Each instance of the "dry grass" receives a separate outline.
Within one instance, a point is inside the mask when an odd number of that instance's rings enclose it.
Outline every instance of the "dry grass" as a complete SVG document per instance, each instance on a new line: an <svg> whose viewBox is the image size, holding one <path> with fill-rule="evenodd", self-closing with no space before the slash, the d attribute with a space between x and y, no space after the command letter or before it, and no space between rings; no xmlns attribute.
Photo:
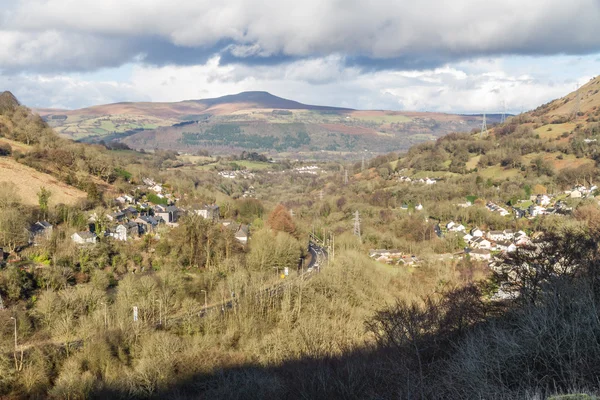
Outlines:
<svg viewBox="0 0 600 400"><path fill-rule="evenodd" d="M52 195L50 199L50 204L53 205L61 203L72 205L76 203L80 200L86 198L86 193L68 185L47 174L39 172L34 169L21 164L10 158L0 158L0 181L11 182L15 184L19 190L18 194L25 204L33 205L37 204L37 194L42 186L51 191Z"/></svg>
<svg viewBox="0 0 600 400"><path fill-rule="evenodd" d="M0 138L0 143L6 143L10 145L13 151L17 150L23 153L26 153L30 151L32 147L20 142L4 138Z"/></svg>

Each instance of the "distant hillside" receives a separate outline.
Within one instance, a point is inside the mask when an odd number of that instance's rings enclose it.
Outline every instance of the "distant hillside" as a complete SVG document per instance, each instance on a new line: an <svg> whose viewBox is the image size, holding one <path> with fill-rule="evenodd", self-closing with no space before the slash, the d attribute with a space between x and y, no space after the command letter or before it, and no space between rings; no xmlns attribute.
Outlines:
<svg viewBox="0 0 600 400"><path fill-rule="evenodd" d="M120 103L97 106L72 111L54 110L38 110L45 120L65 137L87 142L112 141L122 141L133 148L150 150L157 148L191 152L206 149L215 154L237 153L243 150L257 151L293 157L322 158L356 157L356 152L365 150L376 153L406 150L412 145L458 131L464 132L480 126L482 116L413 112L375 111L361 111L336 107L309 105L278 97L266 92L257 91L200 100L190 100L173 103ZM492 123L498 120L498 116L487 119Z"/></svg>
<svg viewBox="0 0 600 400"><path fill-rule="evenodd" d="M408 154L397 161L397 168L405 175L440 177L462 174L475 174L495 182L534 177L540 181L557 182L568 186L578 181L593 179L597 173L596 165L599 159L600 147L600 78L596 77L576 91L541 106L532 111L509 118L507 122L490 129L487 135L474 134L450 135L433 142L413 147Z"/></svg>

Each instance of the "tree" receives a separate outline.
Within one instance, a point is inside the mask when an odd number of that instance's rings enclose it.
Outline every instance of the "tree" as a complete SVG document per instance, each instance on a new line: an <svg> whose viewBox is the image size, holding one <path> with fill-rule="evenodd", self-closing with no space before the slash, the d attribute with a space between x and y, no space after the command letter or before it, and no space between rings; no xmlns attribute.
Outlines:
<svg viewBox="0 0 600 400"><path fill-rule="evenodd" d="M288 210L280 203L271 213L268 218L267 223L270 228L277 231L285 232L294 236L296 232L296 227Z"/></svg>
<svg viewBox="0 0 600 400"><path fill-rule="evenodd" d="M11 146L7 143L0 143L0 156L9 156L12 154L12 150Z"/></svg>
<svg viewBox="0 0 600 400"><path fill-rule="evenodd" d="M23 214L18 208L13 206L0 209L0 243L2 247L10 252L14 252L18 247L27 244L29 236L27 230L27 222Z"/></svg>
<svg viewBox="0 0 600 400"><path fill-rule="evenodd" d="M49 198L51 197L52 193L51 191L42 186L37 194L38 198L38 201L43 220L44 219L46 218L48 211L48 206Z"/></svg>

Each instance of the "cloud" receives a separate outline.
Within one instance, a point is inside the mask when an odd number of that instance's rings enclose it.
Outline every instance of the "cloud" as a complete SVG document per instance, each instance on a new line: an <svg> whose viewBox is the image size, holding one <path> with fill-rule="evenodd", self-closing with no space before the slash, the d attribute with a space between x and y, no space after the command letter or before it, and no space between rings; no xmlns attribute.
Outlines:
<svg viewBox="0 0 600 400"><path fill-rule="evenodd" d="M506 103L507 112L515 113L534 108L552 99L560 97L575 89L575 82L584 83L592 75L560 80L535 73L523 74L520 68L513 66L506 68L507 58L483 59L451 64L439 68L406 71L376 70L366 72L346 65L343 57L338 55L319 58L301 59L278 66L223 64L216 55L203 64L184 66L176 65L154 66L135 64L120 69L99 74L32 74L0 75L0 86L12 90L23 103L31 107L74 108L121 101L176 101L216 97L251 90L265 90L277 95L310 104L329 105L362 109L380 109L461 113L500 112ZM569 62L569 56L531 60L559 65ZM594 56L583 60L581 70L595 66Z"/></svg>
<svg viewBox="0 0 600 400"><path fill-rule="evenodd" d="M528 0L481 1L477 0L422 0L417 3L407 0L375 0L368 3L357 0L306 0L302 1L234 0L219 2L203 0L14 0L0 11L0 45L7 45L0 53L0 65L5 71L18 69L35 71L88 70L121 65L135 60L152 65L191 65L204 62L217 54L221 62L254 65L272 65L341 54L346 64L367 70L398 69L430 69L460 60L513 54L522 55L587 54L600 51L600 38L597 34L597 24L600 19L600 2L596 0Z"/></svg>

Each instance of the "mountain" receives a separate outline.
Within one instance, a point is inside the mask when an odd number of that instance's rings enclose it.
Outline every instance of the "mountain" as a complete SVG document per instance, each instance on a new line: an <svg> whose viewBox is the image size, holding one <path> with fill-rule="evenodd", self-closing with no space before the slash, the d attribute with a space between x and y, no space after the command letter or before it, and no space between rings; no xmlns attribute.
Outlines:
<svg viewBox="0 0 600 400"><path fill-rule="evenodd" d="M433 139L455 131L469 131L481 125L481 116L418 112L401 112L376 110L362 111L337 107L309 105L275 96L269 93L257 91L208 99L183 101L172 103L119 103L95 106L71 111L40 109L36 111L62 135L80 141L93 142L118 140L136 149L168 149L190 152L206 149L215 154L239 153L244 150L258 151L282 156L314 158L319 157L329 158L347 155L356 158L356 152L365 150L375 153L406 150L413 144ZM490 122L498 121L499 117L490 117Z"/></svg>

